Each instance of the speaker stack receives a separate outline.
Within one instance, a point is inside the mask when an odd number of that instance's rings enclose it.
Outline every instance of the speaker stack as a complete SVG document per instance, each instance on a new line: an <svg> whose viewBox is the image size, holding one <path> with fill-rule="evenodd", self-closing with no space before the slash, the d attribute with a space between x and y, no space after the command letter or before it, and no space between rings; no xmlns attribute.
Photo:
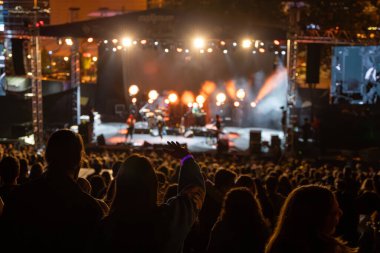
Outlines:
<svg viewBox="0 0 380 253"><path fill-rule="evenodd" d="M261 131L250 131L249 148L250 154L260 154L261 152Z"/></svg>

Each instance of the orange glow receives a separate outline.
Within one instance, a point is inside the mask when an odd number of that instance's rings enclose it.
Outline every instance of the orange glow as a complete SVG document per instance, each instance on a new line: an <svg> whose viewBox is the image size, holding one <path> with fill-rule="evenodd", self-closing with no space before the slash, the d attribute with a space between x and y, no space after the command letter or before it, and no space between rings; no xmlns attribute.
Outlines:
<svg viewBox="0 0 380 253"><path fill-rule="evenodd" d="M184 91L181 98L182 103L187 105L187 104L195 102L194 101L194 94L190 91Z"/></svg>
<svg viewBox="0 0 380 253"><path fill-rule="evenodd" d="M230 98L235 98L236 92L236 88L235 84L233 80L229 80L226 84L226 91L227 93Z"/></svg>
<svg viewBox="0 0 380 253"><path fill-rule="evenodd" d="M216 88L216 84L214 82L210 81L205 81L202 85L200 93L203 95L207 95L208 96L214 92Z"/></svg>
<svg viewBox="0 0 380 253"><path fill-rule="evenodd" d="M258 102L260 101L272 91L280 84L283 83L282 81L287 78L287 71L284 67L284 69L280 69L275 71L265 82L262 87L259 91L258 95L255 101L256 104L260 103Z"/></svg>

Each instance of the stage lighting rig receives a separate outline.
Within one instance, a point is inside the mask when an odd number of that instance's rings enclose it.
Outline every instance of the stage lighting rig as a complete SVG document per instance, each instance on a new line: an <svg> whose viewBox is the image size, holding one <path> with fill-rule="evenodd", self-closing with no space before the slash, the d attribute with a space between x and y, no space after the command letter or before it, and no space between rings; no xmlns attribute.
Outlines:
<svg viewBox="0 0 380 253"><path fill-rule="evenodd" d="M193 42L193 46L198 49L202 49L204 48L206 44L205 39L201 38L202 37L198 37L194 39Z"/></svg>
<svg viewBox="0 0 380 253"><path fill-rule="evenodd" d="M139 89L137 85L133 84L129 87L129 91L128 89L130 96L134 96L137 95L138 91L139 93Z"/></svg>
<svg viewBox="0 0 380 253"><path fill-rule="evenodd" d="M148 94L149 99L153 100L153 101L157 99L159 97L159 93L155 90L151 90Z"/></svg>
<svg viewBox="0 0 380 253"><path fill-rule="evenodd" d="M204 96L202 95L198 95L196 98L196 102L199 104L204 104L205 100L206 100Z"/></svg>
<svg viewBox="0 0 380 253"><path fill-rule="evenodd" d="M252 41L249 39L244 39L242 42L242 47L246 49L250 48L252 45Z"/></svg>
<svg viewBox="0 0 380 253"><path fill-rule="evenodd" d="M132 39L130 37L126 37L122 39L122 45L125 47L131 47L133 42L132 43Z"/></svg>

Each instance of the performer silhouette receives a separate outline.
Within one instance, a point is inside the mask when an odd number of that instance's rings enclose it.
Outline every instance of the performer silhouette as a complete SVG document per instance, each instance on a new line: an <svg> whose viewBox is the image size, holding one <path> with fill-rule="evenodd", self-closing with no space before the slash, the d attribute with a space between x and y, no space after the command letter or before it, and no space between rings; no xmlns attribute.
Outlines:
<svg viewBox="0 0 380 253"><path fill-rule="evenodd" d="M135 125L136 120L135 119L133 115L134 114L130 114L128 118L127 119L127 127L128 125L126 136L128 141L129 136L131 141L133 138L133 136Z"/></svg>

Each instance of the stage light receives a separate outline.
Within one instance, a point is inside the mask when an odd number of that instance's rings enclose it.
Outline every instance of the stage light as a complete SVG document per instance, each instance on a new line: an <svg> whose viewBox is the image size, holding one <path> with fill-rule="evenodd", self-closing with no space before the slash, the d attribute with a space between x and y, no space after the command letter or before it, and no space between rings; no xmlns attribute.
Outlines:
<svg viewBox="0 0 380 253"><path fill-rule="evenodd" d="M224 41L220 41L220 45L223 46L227 45L226 44L226 42Z"/></svg>
<svg viewBox="0 0 380 253"><path fill-rule="evenodd" d="M279 55L277 54L280 52L276 51L274 53L275 55Z"/></svg>
<svg viewBox="0 0 380 253"><path fill-rule="evenodd" d="M254 51L253 49L252 54L256 54L257 53L255 49Z"/></svg>
<svg viewBox="0 0 380 253"><path fill-rule="evenodd" d="M69 57L65 56L64 59L64 61L67 61L65 62L69 61Z"/></svg>
<svg viewBox="0 0 380 253"><path fill-rule="evenodd" d="M134 45L137 45L138 42L135 40L131 43Z"/></svg>
<svg viewBox="0 0 380 253"><path fill-rule="evenodd" d="M99 59L95 56L91 58L93 59L92 60L95 62Z"/></svg>
<svg viewBox="0 0 380 253"><path fill-rule="evenodd" d="M65 42L67 46L72 46L73 44L73 40L71 38L67 38L66 37Z"/></svg>
<svg viewBox="0 0 380 253"><path fill-rule="evenodd" d="M178 48L175 50L179 53L183 52L183 49L182 48Z"/></svg>
<svg viewBox="0 0 380 253"><path fill-rule="evenodd" d="M170 102L169 99L165 99L164 102L167 106Z"/></svg>
<svg viewBox="0 0 380 253"><path fill-rule="evenodd" d="M169 49L167 48L164 49L165 53L169 53Z"/></svg>
<svg viewBox="0 0 380 253"><path fill-rule="evenodd" d="M248 39L244 39L242 42L242 47L245 48L250 48L252 44L252 41Z"/></svg>
<svg viewBox="0 0 380 253"><path fill-rule="evenodd" d="M196 102L199 104L204 104L205 100L206 100L204 96L202 95L198 95L196 98Z"/></svg>
<svg viewBox="0 0 380 253"><path fill-rule="evenodd" d="M151 90L148 94L149 99L156 100L159 96L158 92L155 90Z"/></svg>
<svg viewBox="0 0 380 253"><path fill-rule="evenodd" d="M115 52L117 51L117 48L114 48L112 49L114 53Z"/></svg>
<svg viewBox="0 0 380 253"><path fill-rule="evenodd" d="M237 42L233 42L232 44L234 48L235 47L237 46Z"/></svg>
<svg viewBox="0 0 380 253"><path fill-rule="evenodd" d="M178 99L178 98L177 94L173 93L171 93L170 95L169 93L168 99L170 103L176 103Z"/></svg>
<svg viewBox="0 0 380 253"><path fill-rule="evenodd" d="M128 89L130 96L135 96L139 91L139 89L137 85L133 84L129 87L129 91Z"/></svg>
<svg viewBox="0 0 380 253"><path fill-rule="evenodd" d="M132 39L128 37L126 37L122 39L122 44L124 47L128 47L132 46Z"/></svg>
<svg viewBox="0 0 380 253"><path fill-rule="evenodd" d="M118 50L121 50L123 47L119 45L117 47Z"/></svg>
<svg viewBox="0 0 380 253"><path fill-rule="evenodd" d="M191 51L189 49L185 49L185 53L189 53Z"/></svg>
<svg viewBox="0 0 380 253"><path fill-rule="evenodd" d="M148 99L148 103L151 104L155 101L152 99Z"/></svg>
<svg viewBox="0 0 380 253"><path fill-rule="evenodd" d="M203 108L203 104L199 104L198 102L199 108Z"/></svg>
<svg viewBox="0 0 380 253"><path fill-rule="evenodd" d="M204 49L202 49L199 51L202 55L204 53Z"/></svg>
<svg viewBox="0 0 380 253"><path fill-rule="evenodd" d="M260 44L259 42L260 46L264 46L264 42L260 42Z"/></svg>
<svg viewBox="0 0 380 253"><path fill-rule="evenodd" d="M228 52L227 48L226 50L225 48L223 51L224 54L227 54Z"/></svg>
<svg viewBox="0 0 380 253"><path fill-rule="evenodd" d="M273 45L279 46L280 45L280 41L276 40L275 39L273 43L275 44Z"/></svg>
<svg viewBox="0 0 380 253"><path fill-rule="evenodd" d="M143 45L146 45L147 44L147 40L144 39L139 42Z"/></svg>
<svg viewBox="0 0 380 253"><path fill-rule="evenodd" d="M212 53L213 51L213 49L212 48L208 48L207 51L208 53Z"/></svg>
<svg viewBox="0 0 380 253"><path fill-rule="evenodd" d="M28 59L31 59L31 55L29 53L27 56Z"/></svg>
<svg viewBox="0 0 380 253"><path fill-rule="evenodd" d="M95 40L94 39L90 37L90 38L87 39L87 42L91 43Z"/></svg>
<svg viewBox="0 0 380 253"><path fill-rule="evenodd" d="M251 107L254 108L257 106L257 103L253 101L253 102L250 103Z"/></svg>
<svg viewBox="0 0 380 253"><path fill-rule="evenodd" d="M158 40L157 42L156 40L154 43L155 46L158 46L159 44Z"/></svg>
<svg viewBox="0 0 380 253"><path fill-rule="evenodd" d="M199 107L198 103L194 102L192 105L193 108L198 109Z"/></svg>
<svg viewBox="0 0 380 253"><path fill-rule="evenodd" d="M115 44L119 43L118 42L118 39L114 39L111 41Z"/></svg>
<svg viewBox="0 0 380 253"><path fill-rule="evenodd" d="M286 51L281 51L281 54L284 55L286 54Z"/></svg>
<svg viewBox="0 0 380 253"><path fill-rule="evenodd" d="M108 44L108 40L104 40L103 42L104 44Z"/></svg>
<svg viewBox="0 0 380 253"><path fill-rule="evenodd" d="M241 104L237 101L235 101L234 104L235 107L239 107L240 105Z"/></svg>
<svg viewBox="0 0 380 253"><path fill-rule="evenodd" d="M132 102L134 105L137 101L137 98L132 98Z"/></svg>
<svg viewBox="0 0 380 253"><path fill-rule="evenodd" d="M193 42L194 47L198 49L204 48L206 43L204 39L202 38L195 38Z"/></svg>
<svg viewBox="0 0 380 253"><path fill-rule="evenodd" d="M261 53L265 53L266 49L265 51L265 48L259 48L259 52Z"/></svg>
<svg viewBox="0 0 380 253"><path fill-rule="evenodd" d="M217 103L218 102L222 104L226 101L226 95L223 93L218 93L216 96Z"/></svg>
<svg viewBox="0 0 380 253"><path fill-rule="evenodd" d="M193 104L194 103L190 102L186 105L190 108L192 108Z"/></svg>
<svg viewBox="0 0 380 253"><path fill-rule="evenodd" d="M244 90L245 89L238 89L236 93L236 97L241 100L243 100L245 98L246 94Z"/></svg>
<svg viewBox="0 0 380 253"><path fill-rule="evenodd" d="M217 101L216 104L216 106L219 106L217 107L221 106L221 103Z"/></svg>

